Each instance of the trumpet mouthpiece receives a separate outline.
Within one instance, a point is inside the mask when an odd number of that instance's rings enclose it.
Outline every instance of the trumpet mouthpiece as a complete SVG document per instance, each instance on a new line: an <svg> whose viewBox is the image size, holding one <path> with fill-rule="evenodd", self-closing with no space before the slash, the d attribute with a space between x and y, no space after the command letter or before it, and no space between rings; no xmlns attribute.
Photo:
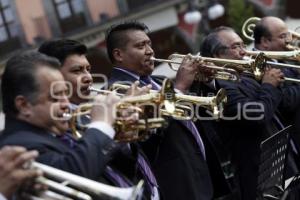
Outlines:
<svg viewBox="0 0 300 200"><path fill-rule="evenodd" d="M72 114L70 113L63 113L62 116L64 119L68 120L68 119L72 118Z"/></svg>

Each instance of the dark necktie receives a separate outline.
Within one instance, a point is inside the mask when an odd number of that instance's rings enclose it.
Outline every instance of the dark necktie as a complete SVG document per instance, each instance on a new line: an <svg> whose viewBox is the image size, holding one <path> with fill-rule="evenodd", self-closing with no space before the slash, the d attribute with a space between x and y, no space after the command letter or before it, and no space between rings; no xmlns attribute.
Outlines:
<svg viewBox="0 0 300 200"><path fill-rule="evenodd" d="M129 187L133 185L129 180L124 177L119 173L111 168L112 167L106 166L105 170L104 171L104 175L113 183L117 186L122 187ZM73 138L71 134L67 132L58 138L62 141L62 142L66 144L71 148L75 148L77 144L77 141Z"/></svg>
<svg viewBox="0 0 300 200"><path fill-rule="evenodd" d="M152 195L154 194L154 187L158 188L158 185L155 177L147 162L141 153L138 153L137 161L137 165L144 178L145 182L147 185Z"/></svg>
<svg viewBox="0 0 300 200"><path fill-rule="evenodd" d="M189 120L182 120L181 123L186 127L187 127L192 134L204 158L205 160L206 158L205 149L204 144L198 131L198 130L195 125L193 121Z"/></svg>
<svg viewBox="0 0 300 200"><path fill-rule="evenodd" d="M190 120L185 120L187 121L181 121L185 127L186 126L189 129L195 139L200 150L205 160L205 150L203 142L199 133L194 123ZM152 89L157 90L159 89L157 84L155 84L154 80L153 82L150 76L141 76L140 78L140 82L144 85L150 84L152 85Z"/></svg>
<svg viewBox="0 0 300 200"><path fill-rule="evenodd" d="M153 81L152 80L150 76L141 76L139 80L143 86L151 84L149 85L151 85L153 90L158 90L159 88L157 84Z"/></svg>
<svg viewBox="0 0 300 200"><path fill-rule="evenodd" d="M140 151L140 147L137 145L133 143L129 146L124 144L122 147L122 152L130 156L135 155L136 155L137 162L136 163L137 168L144 180L146 185L150 192L153 197L154 193L154 187L158 188L158 185L155 177L151 169L149 164L142 153Z"/></svg>
<svg viewBox="0 0 300 200"><path fill-rule="evenodd" d="M116 185L114 186L116 186L124 188L129 187L133 185L129 180L122 176L117 171L113 170L110 166L106 166L104 173L105 176L111 181Z"/></svg>

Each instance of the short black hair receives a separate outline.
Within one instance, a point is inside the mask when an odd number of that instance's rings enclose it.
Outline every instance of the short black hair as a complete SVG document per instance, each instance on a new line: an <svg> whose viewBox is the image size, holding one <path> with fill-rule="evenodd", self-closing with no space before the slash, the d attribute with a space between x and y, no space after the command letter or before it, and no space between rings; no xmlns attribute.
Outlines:
<svg viewBox="0 0 300 200"><path fill-rule="evenodd" d="M61 39L57 40L47 41L42 44L38 50L38 51L47 55L53 57L57 58L61 63L62 65L68 56L76 54L81 55L83 55L87 53L87 47L83 44L75 40L67 39Z"/></svg>
<svg viewBox="0 0 300 200"><path fill-rule="evenodd" d="M15 99L18 95L22 95L26 97L30 102L34 104L36 102L39 91L39 83L37 82L36 71L41 67L47 67L59 70L60 66L60 62L56 59L45 55L41 53L32 51L27 51L20 54L14 56L9 59L6 64L2 79L1 87L3 103L3 110L6 115L14 117L18 114L18 110L15 106Z"/></svg>
<svg viewBox="0 0 300 200"><path fill-rule="evenodd" d="M224 26L220 26L220 27L215 28L211 33L206 36L202 42L200 49L201 55L207 57L214 57L215 55L219 55L225 52L228 48L228 47L223 44L220 39L218 33L222 31L234 31L232 28Z"/></svg>
<svg viewBox="0 0 300 200"><path fill-rule="evenodd" d="M257 22L255 27L253 31L254 40L255 44L260 44L262 36L263 37L268 38L268 39L272 37L272 35L270 31L262 19L261 21Z"/></svg>
<svg viewBox="0 0 300 200"><path fill-rule="evenodd" d="M138 30L143 31L147 33L149 32L149 28L143 23L135 21L127 21L117 24L114 25L109 28L106 33L106 41L107 53L112 63L115 61L112 53L115 48L120 48L126 46L126 45L128 41L126 36L126 32L130 30Z"/></svg>

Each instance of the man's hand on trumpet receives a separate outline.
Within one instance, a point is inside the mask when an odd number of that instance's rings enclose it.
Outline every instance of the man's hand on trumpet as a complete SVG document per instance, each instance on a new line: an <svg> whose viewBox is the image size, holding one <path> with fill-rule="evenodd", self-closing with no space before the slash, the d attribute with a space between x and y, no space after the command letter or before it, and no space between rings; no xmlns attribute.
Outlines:
<svg viewBox="0 0 300 200"><path fill-rule="evenodd" d="M124 99L129 98L132 96L137 96L149 93L151 86L138 87L139 83L137 80L128 90L127 93L123 98L122 100L120 97L113 93L113 92L107 95L97 95L94 100L93 106L91 112L91 118L92 122L95 121L102 121L107 123L111 125L113 125L116 119L120 121L120 120L125 121L128 123L132 124L136 123L139 117L139 113L140 111L141 110L136 107L131 105L124 107L119 107L119 106L122 101Z"/></svg>
<svg viewBox="0 0 300 200"><path fill-rule="evenodd" d="M264 74L262 78L262 83L268 83L274 86L275 87L279 86L283 81L284 83L284 75L280 69L278 69L267 67L264 72Z"/></svg>
<svg viewBox="0 0 300 200"><path fill-rule="evenodd" d="M206 62L206 63L203 62L200 57L193 58L189 53L183 60L183 61L177 72L176 79L175 88L179 90L184 93L186 93L189 89L195 79L200 80L206 82L210 81L214 78L217 71L208 67L207 68L207 64L212 65L214 65Z"/></svg>
<svg viewBox="0 0 300 200"><path fill-rule="evenodd" d="M205 64L203 63L199 66L199 70L197 76L199 81L208 82L212 81L214 79L217 72L217 70L207 67L208 66L216 66L213 63L207 62Z"/></svg>
<svg viewBox="0 0 300 200"><path fill-rule="evenodd" d="M149 93L152 87L150 84L146 86L140 87L139 86L139 81L135 81L130 87L127 91L125 95L128 96L137 96L147 94Z"/></svg>
<svg viewBox="0 0 300 200"><path fill-rule="evenodd" d="M25 148L17 146L4 146L0 151L0 193L4 195L6 198L10 199L15 192L16 192L20 185L29 180L31 180L43 174L38 170L34 169L24 169L23 165L39 156L37 151L27 151Z"/></svg>
<svg viewBox="0 0 300 200"><path fill-rule="evenodd" d="M193 82L197 73L198 73L199 69L199 68L202 64L202 63L199 59L193 58L192 57L189 53L187 56L185 56L180 66L176 75L175 86L175 88L179 90L184 93L186 93L189 89Z"/></svg>
<svg viewBox="0 0 300 200"><path fill-rule="evenodd" d="M111 125L113 125L114 122L116 117L114 112L117 104L120 100L120 97L113 93L109 93L108 95L98 95L94 98L93 105L91 111L91 120L92 122L99 121L105 122Z"/></svg>

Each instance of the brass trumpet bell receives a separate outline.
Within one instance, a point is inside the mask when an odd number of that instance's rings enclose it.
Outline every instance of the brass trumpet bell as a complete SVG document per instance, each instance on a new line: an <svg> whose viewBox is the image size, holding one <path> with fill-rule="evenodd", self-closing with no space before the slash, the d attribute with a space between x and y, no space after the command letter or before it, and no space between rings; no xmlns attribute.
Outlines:
<svg viewBox="0 0 300 200"><path fill-rule="evenodd" d="M252 73L255 77L256 80L261 80L264 73L265 67L268 65L279 67L289 68L300 69L300 66L291 64L280 63L269 61L267 60L272 58L272 54L268 54L268 52L260 51L253 51L251 55L256 57L255 58L253 61L253 63L250 70L247 70L247 72ZM300 82L300 80L295 78L284 77L285 82L286 81L295 82ZM279 58L279 54L278 53L277 58ZM288 52L281 52L284 53L290 53ZM273 53L277 53L279 52L275 52Z"/></svg>
<svg viewBox="0 0 300 200"><path fill-rule="evenodd" d="M212 113L212 117L216 118L216 119L220 118L225 104L227 103L227 99L226 90L222 88L217 92L216 96L208 97L203 97L187 95L180 94L176 94L176 102L178 103L182 102L186 102L194 104L207 109L208 110Z"/></svg>

